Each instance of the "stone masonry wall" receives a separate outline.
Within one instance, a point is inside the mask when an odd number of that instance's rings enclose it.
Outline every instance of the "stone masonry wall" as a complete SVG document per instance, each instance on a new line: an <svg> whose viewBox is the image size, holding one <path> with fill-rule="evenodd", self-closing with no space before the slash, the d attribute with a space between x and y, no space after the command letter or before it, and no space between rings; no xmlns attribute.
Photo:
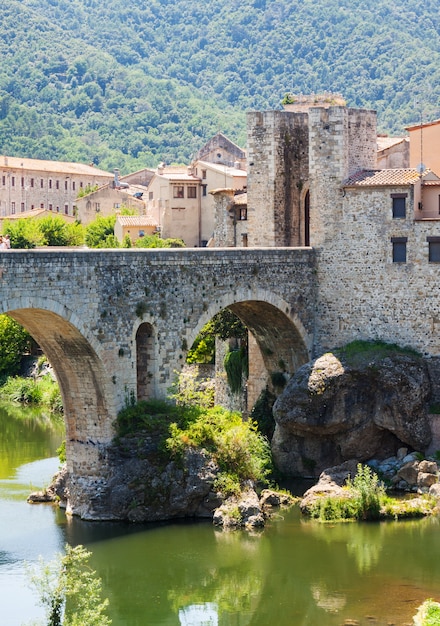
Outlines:
<svg viewBox="0 0 440 626"><path fill-rule="evenodd" d="M71 510L85 517L91 517L100 507L106 481L105 452L113 436L113 423L119 409L137 393L137 355L136 334L141 324L148 323L151 357L142 355L152 380L149 388L153 397L164 397L175 376L184 364L186 352L203 326L221 309L231 306L253 332L265 350L267 366L281 357L291 371L310 358L313 342L316 296L314 252L306 249L231 249L99 250L8 251L0 255L0 312L9 313L33 334L48 357L59 379L66 409L68 467L71 474Z"/></svg>
<svg viewBox="0 0 440 626"><path fill-rule="evenodd" d="M301 234L303 230L300 198L302 190L308 179L308 136L307 113L291 113L283 111L249 112L247 117L248 133L248 236L249 246L302 246Z"/></svg>

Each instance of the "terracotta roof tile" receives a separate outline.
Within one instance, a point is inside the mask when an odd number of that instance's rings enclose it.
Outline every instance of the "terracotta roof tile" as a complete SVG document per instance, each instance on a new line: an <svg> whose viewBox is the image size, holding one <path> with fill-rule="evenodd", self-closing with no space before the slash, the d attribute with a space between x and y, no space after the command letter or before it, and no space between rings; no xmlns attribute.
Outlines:
<svg viewBox="0 0 440 626"><path fill-rule="evenodd" d="M118 215L117 220L121 225L126 226L140 226L138 227L147 226L157 226L157 221L151 217L147 216L126 216Z"/></svg>
<svg viewBox="0 0 440 626"><path fill-rule="evenodd" d="M114 174L101 170L93 166L79 163L43 160L6 156L0 155L0 169L31 170L59 174L66 174L85 175L98 177L113 178Z"/></svg>
<svg viewBox="0 0 440 626"><path fill-rule="evenodd" d="M360 170L348 178L343 184L344 187L356 187L379 186L412 185L416 183L419 180L420 176L418 172L415 168L401 168L397 169L369 170Z"/></svg>

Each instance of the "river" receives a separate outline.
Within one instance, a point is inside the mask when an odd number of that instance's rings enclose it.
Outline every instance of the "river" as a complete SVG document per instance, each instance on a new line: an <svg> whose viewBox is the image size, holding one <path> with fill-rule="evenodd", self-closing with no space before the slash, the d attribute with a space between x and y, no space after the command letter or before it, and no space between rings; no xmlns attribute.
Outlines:
<svg viewBox="0 0 440 626"><path fill-rule="evenodd" d="M29 505L25 498L32 489L46 486L59 465L54 453L62 438L62 428L43 416L33 417L20 410L8 411L1 409L0 418L0 625L5 626L22 626L45 616L29 583L28 567L37 565L40 555L48 561L66 545L84 544L92 553L91 564L103 580L104 594L110 601L109 613L115 626L328 626L347 624L404 626L411 623L417 607L426 598L440 599L440 528L438 518L404 522L325 525L302 520L297 509L278 514L262 533L220 532L207 522L132 525L116 523L90 523L68 518L52 504Z"/></svg>

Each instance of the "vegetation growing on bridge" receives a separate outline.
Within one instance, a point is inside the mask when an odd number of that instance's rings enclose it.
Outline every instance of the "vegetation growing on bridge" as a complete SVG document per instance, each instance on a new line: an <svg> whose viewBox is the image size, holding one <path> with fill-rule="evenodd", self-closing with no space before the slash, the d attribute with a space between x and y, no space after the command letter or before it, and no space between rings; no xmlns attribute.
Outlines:
<svg viewBox="0 0 440 626"><path fill-rule="evenodd" d="M187 448L202 448L209 453L220 469L217 480L214 487L225 496L239 493L244 482L249 480L259 483L266 483L272 468L270 447L266 438L258 431L256 423L251 420L243 421L239 413L229 411L218 406L209 408L188 401L188 394L175 404L170 401L142 401L128 406L119 413L116 423L117 442L125 435L145 433L156 433L159 437L158 451L166 458L173 458L180 462Z"/></svg>

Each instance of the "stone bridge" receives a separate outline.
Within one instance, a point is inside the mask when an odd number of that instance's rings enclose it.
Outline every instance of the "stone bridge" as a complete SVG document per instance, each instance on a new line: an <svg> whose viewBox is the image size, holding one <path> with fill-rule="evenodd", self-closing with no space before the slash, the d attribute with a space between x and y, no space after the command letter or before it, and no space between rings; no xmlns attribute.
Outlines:
<svg viewBox="0 0 440 626"><path fill-rule="evenodd" d="M289 374L311 357L314 340L314 320L316 303L315 256L311 248L258 249L89 250L11 250L0 256L0 312L8 314L27 329L44 351L55 370L60 385L65 410L67 463L71 481L71 509L76 514L82 491L99 484L103 473L102 461L106 447L113 438L113 423L118 412L130 398L165 397L167 390L184 363L186 354L200 330L217 312L228 307L244 322L258 343L268 372L279 370L281 363Z"/></svg>

